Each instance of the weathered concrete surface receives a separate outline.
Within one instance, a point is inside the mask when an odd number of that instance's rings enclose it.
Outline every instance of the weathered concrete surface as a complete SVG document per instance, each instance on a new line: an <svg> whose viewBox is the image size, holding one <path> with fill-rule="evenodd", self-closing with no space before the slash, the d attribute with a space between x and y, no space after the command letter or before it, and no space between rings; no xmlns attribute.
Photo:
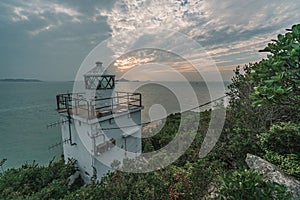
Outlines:
<svg viewBox="0 0 300 200"><path fill-rule="evenodd" d="M286 186L293 196L293 199L299 200L300 198L300 181L297 180L287 175L279 169L279 168L265 160L257 156L251 154L247 154L246 161L247 165L252 169L255 169L258 173L263 175L264 176L264 180L269 181L271 181Z"/></svg>

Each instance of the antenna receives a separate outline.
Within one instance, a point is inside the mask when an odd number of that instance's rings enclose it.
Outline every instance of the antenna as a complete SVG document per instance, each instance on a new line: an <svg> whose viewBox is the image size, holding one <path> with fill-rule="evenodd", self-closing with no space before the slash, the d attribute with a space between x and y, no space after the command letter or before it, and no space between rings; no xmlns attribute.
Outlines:
<svg viewBox="0 0 300 200"><path fill-rule="evenodd" d="M50 124L47 124L47 129L50 128L56 127L57 126L68 122L68 120L63 120L55 122L54 122Z"/></svg>
<svg viewBox="0 0 300 200"><path fill-rule="evenodd" d="M70 95L68 92L67 96L62 96L63 102L60 103L63 103L65 106L65 108L67 112L67 119L65 120L58 121L47 125L47 128L52 128L63 124L68 123L69 133L69 139L65 139L63 142L64 143L70 142L70 143L71 146L76 145L78 145L72 141L72 132L71 128L72 118L70 109L71 109L68 101L70 101ZM48 150L52 149L62 144L62 142L61 142L60 142L48 147ZM59 104L61 100L59 95L57 95L57 110L59 110L60 109Z"/></svg>
<svg viewBox="0 0 300 200"><path fill-rule="evenodd" d="M65 145L68 141L69 143L69 139L66 139L62 142L58 142L53 145L48 147L48 150L52 150L52 149L56 148L64 143Z"/></svg>
<svg viewBox="0 0 300 200"><path fill-rule="evenodd" d="M72 142L72 135L71 128L72 118L70 112L69 104L68 103L66 104L67 108L67 117L68 121L69 133L69 138L70 144L71 146L76 145L78 144Z"/></svg>

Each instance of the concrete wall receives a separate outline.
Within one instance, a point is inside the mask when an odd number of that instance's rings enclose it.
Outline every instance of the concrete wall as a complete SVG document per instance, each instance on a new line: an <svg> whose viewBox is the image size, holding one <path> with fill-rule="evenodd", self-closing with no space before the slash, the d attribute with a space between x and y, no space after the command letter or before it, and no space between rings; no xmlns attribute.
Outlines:
<svg viewBox="0 0 300 200"><path fill-rule="evenodd" d="M63 144L63 149L66 163L69 159L74 158L77 162L81 177L82 177L87 184L93 175L93 166L97 171L97 176L99 180L109 171L114 171L108 166L104 165L101 161L101 156L104 156L112 159L120 152L117 147L129 151L136 153L141 153L142 146L141 145L141 126L132 126L141 123L141 114L140 109L133 112L116 116L112 119L93 121L96 123L90 123L86 120L73 119L71 124L72 140L76 145L71 146L69 140L69 130L68 123L62 124L62 141L68 141ZM99 144L103 141L103 137L98 137L94 140L91 136L96 134L100 127L106 129L112 129L102 131L106 135L106 139L114 138L116 141L116 147L114 149L106 151L105 153L99 157L94 154L94 143ZM124 136L124 132L129 132L134 130L131 135ZM64 120L67 118L63 116ZM126 127L131 126L133 127Z"/></svg>

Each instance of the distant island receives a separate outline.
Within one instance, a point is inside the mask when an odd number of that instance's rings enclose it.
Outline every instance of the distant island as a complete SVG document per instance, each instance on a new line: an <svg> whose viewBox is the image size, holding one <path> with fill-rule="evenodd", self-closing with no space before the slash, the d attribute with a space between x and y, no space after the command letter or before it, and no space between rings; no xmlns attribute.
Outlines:
<svg viewBox="0 0 300 200"><path fill-rule="evenodd" d="M5 79L0 79L0 82L43 82L43 81L36 79L24 79L18 78L20 79L14 79L9 78Z"/></svg>
<svg viewBox="0 0 300 200"><path fill-rule="evenodd" d="M129 82L129 80L122 78L118 80L116 81L118 82Z"/></svg>
<svg viewBox="0 0 300 200"><path fill-rule="evenodd" d="M139 80L128 80L124 78L120 78L122 79L117 80L117 82L139 82Z"/></svg>

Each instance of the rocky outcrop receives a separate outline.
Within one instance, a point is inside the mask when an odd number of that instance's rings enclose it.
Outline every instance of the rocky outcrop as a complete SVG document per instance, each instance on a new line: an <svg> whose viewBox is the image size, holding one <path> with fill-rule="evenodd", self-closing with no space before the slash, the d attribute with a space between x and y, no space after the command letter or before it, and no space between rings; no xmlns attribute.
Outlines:
<svg viewBox="0 0 300 200"><path fill-rule="evenodd" d="M279 168L263 159L257 156L249 154L247 154L246 162L248 166L252 169L255 169L256 171L264 176L264 180L269 181L271 181L286 186L293 196L294 199L300 199L300 181L298 181L292 177L291 177L287 175L279 169Z"/></svg>

